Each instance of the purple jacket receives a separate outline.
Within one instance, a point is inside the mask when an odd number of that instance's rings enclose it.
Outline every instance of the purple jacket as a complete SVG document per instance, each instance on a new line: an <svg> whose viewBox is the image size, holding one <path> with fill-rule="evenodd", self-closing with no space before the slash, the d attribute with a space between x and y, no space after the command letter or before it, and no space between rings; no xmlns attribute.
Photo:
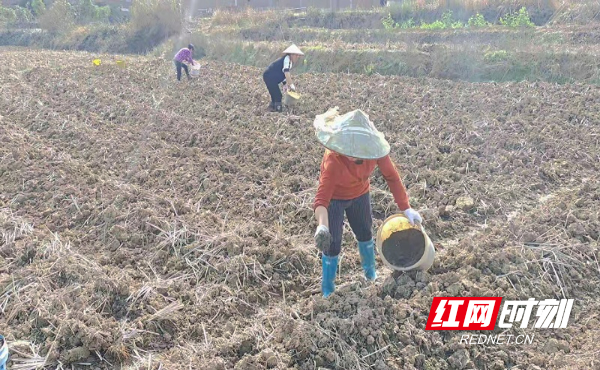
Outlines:
<svg viewBox="0 0 600 370"><path fill-rule="evenodd" d="M186 61L194 65L194 64L191 51L187 48L183 48L175 55L174 59L175 61L182 62Z"/></svg>

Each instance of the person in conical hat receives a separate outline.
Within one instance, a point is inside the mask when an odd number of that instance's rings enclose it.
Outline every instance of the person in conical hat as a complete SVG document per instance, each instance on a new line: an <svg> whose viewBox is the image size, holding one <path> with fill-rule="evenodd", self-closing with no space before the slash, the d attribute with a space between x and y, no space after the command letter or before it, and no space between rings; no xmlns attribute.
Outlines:
<svg viewBox="0 0 600 370"><path fill-rule="evenodd" d="M293 44L284 51L281 57L272 63L263 73L263 79L271 97L271 102L268 110L280 112L282 111L282 93L279 84L283 84L286 88L288 85L290 90L295 91L295 87L291 75L291 70L292 68L304 54L297 46Z"/></svg>
<svg viewBox="0 0 600 370"><path fill-rule="evenodd" d="M363 111L356 110L340 116L337 107L316 117L314 124L317 139L326 149L322 162L318 189L314 200L313 207L318 225L315 237L316 245L322 252L322 282L321 287L323 296L328 297L335 289L335 280L341 246L344 220L344 213L357 240L362 267L366 278L372 281L376 279L375 251L372 230L372 212L370 200L370 183L369 178L375 168L379 168L389 187L397 205L411 223L420 223L422 219L418 212L411 208L406 190L396 167L389 156L390 146L382 133L378 131Z"/></svg>

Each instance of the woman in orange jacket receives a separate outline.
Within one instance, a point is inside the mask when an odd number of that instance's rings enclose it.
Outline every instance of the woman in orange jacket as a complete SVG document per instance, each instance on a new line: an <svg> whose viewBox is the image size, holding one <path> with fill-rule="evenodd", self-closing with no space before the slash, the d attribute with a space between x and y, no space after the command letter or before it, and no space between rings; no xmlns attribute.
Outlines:
<svg viewBox="0 0 600 370"><path fill-rule="evenodd" d="M315 237L317 245L322 252L322 293L327 298L335 289L335 279L341 245L345 212L351 228L357 239L362 268L368 280L376 280L375 252L372 231L372 213L369 194L370 186L369 178L375 168L379 167L394 197L396 204L412 224L423 221L418 212L411 208L406 191L398 172L389 155L390 147L383 134L378 131L365 113L358 110L339 116L336 108L316 117L315 124L318 141L327 148L321 166L319 185L313 206L318 225Z"/></svg>

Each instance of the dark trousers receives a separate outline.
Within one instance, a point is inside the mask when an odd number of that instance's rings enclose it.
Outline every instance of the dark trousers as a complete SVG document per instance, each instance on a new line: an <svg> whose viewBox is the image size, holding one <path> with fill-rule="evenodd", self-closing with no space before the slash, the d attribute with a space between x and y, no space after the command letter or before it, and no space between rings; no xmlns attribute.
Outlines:
<svg viewBox="0 0 600 370"><path fill-rule="evenodd" d="M344 213L346 214L350 226L358 241L363 242L368 241L372 239L372 212L370 200L370 195L367 191L367 193L357 198L350 200L332 200L328 208L329 229L331 236L331 244L329 250L324 251L325 255L333 257L339 255L341 248L344 220Z"/></svg>
<svg viewBox="0 0 600 370"><path fill-rule="evenodd" d="M282 95L281 91L279 87L279 83L265 75L263 75L263 79L265 83L271 97L271 103L281 103L282 101Z"/></svg>
<svg viewBox="0 0 600 370"><path fill-rule="evenodd" d="M180 81L182 73L181 72L182 68L184 69L187 76L190 77L187 65L183 63L178 61L174 61L176 67L177 73L177 77L178 81Z"/></svg>

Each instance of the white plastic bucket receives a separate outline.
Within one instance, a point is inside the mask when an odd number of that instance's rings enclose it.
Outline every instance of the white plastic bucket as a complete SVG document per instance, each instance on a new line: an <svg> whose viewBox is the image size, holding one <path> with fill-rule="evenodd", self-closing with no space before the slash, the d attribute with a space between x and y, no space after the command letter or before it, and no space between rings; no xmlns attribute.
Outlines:
<svg viewBox="0 0 600 370"><path fill-rule="evenodd" d="M201 66L196 61L195 64L191 66L190 75L192 77L198 77L200 76L200 72Z"/></svg>
<svg viewBox="0 0 600 370"><path fill-rule="evenodd" d="M431 267L434 261L435 253L435 249L430 239L421 225L411 225L403 214L397 214L387 218L378 230L376 245L378 251L385 265L392 270L405 271L415 270L426 271ZM407 232L412 234L419 241L413 245L396 245L393 243L385 247L399 252L401 248L403 253L395 254L404 256L400 259L393 260L392 255L388 249L384 250L384 244L389 239L391 243L392 234L399 232Z"/></svg>
<svg viewBox="0 0 600 370"><path fill-rule="evenodd" d="M300 94L297 93L292 91L288 91L285 95L284 98L284 102L283 100L284 105L288 106L292 106L296 104L300 99Z"/></svg>

